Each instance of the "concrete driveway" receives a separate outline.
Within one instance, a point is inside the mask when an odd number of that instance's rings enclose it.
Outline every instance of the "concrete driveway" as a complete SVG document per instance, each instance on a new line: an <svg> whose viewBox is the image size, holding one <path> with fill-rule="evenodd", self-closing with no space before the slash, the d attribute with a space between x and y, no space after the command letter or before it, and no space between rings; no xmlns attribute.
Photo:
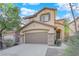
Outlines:
<svg viewBox="0 0 79 59"><path fill-rule="evenodd" d="M45 56L48 46L49 45L39 44L23 44L13 47L3 50L0 51L0 56Z"/></svg>
<svg viewBox="0 0 79 59"><path fill-rule="evenodd" d="M63 56L64 48L66 48L66 46L64 45L59 46L61 47L54 46L50 46L42 44L21 44L16 46L3 50L0 51L0 56Z"/></svg>

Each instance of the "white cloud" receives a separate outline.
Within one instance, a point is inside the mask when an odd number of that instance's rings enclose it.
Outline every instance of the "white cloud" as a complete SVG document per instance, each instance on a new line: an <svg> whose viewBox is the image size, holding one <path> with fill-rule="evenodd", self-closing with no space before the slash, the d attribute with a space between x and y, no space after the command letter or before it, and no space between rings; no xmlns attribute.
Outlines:
<svg viewBox="0 0 79 59"><path fill-rule="evenodd" d="M24 6L27 4L25 3L21 4Z"/></svg>
<svg viewBox="0 0 79 59"><path fill-rule="evenodd" d="M39 5L41 3L23 3L24 7L26 4L33 5Z"/></svg>
<svg viewBox="0 0 79 59"><path fill-rule="evenodd" d="M72 14L70 13L68 13L64 15L63 18L66 19L67 19L71 22L73 19Z"/></svg>
<svg viewBox="0 0 79 59"><path fill-rule="evenodd" d="M67 11L71 11L69 4L70 3L58 3L57 6L58 4L58 8L57 9L61 11L63 10ZM79 13L79 4L77 3L73 3L71 4L73 9L74 10Z"/></svg>
<svg viewBox="0 0 79 59"><path fill-rule="evenodd" d="M24 8L19 9L21 10L21 15L24 16L28 15L28 16L33 14L37 11L35 10Z"/></svg>
<svg viewBox="0 0 79 59"><path fill-rule="evenodd" d="M68 13L64 15L63 18L68 18L72 16L70 13Z"/></svg>
<svg viewBox="0 0 79 59"><path fill-rule="evenodd" d="M79 4L76 4L76 6L73 6L73 10L74 9L76 13L79 13Z"/></svg>
<svg viewBox="0 0 79 59"><path fill-rule="evenodd" d="M67 13L60 18L66 18L70 19L71 22L73 19L71 12L71 10L69 4L70 3L59 3L56 5L60 6L58 8L58 10L62 11L65 10L63 11L68 11L70 13ZM75 17L79 16L79 4L77 3L73 3L71 4L74 12Z"/></svg>
<svg viewBox="0 0 79 59"><path fill-rule="evenodd" d="M71 22L73 19L72 14L70 13L68 13L66 14L61 17L57 16L56 18L57 20L60 19L67 19Z"/></svg>
<svg viewBox="0 0 79 59"><path fill-rule="evenodd" d="M62 11L63 10L69 11L70 9L70 7L68 3L58 3L57 6L58 4L58 8L57 9Z"/></svg>
<svg viewBox="0 0 79 59"><path fill-rule="evenodd" d="M61 19L59 16L56 16L56 20Z"/></svg>
<svg viewBox="0 0 79 59"><path fill-rule="evenodd" d="M41 3L27 3L30 5L39 5Z"/></svg>

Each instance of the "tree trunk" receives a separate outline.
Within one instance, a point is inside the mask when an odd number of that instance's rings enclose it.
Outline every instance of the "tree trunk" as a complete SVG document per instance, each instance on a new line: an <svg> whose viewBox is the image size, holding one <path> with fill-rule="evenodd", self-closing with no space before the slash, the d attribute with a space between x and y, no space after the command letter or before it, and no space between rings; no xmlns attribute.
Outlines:
<svg viewBox="0 0 79 59"><path fill-rule="evenodd" d="M0 32L0 49L4 48L3 47L2 36L2 32Z"/></svg>
<svg viewBox="0 0 79 59"><path fill-rule="evenodd" d="M19 41L20 37L18 36L20 36L19 32L15 32L15 38L16 44L19 44Z"/></svg>
<svg viewBox="0 0 79 59"><path fill-rule="evenodd" d="M74 20L75 28L75 32L77 32L77 26L75 16L73 10L71 3L69 3L70 8L71 10L72 16Z"/></svg>

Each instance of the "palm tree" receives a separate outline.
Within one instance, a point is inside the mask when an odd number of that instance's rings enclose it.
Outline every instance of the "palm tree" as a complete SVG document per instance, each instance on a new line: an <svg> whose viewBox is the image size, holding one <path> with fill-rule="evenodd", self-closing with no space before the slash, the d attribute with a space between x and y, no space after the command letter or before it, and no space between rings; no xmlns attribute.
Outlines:
<svg viewBox="0 0 79 59"><path fill-rule="evenodd" d="M75 32L77 32L77 26L75 16L73 10L71 3L69 3L70 8L71 10L72 16L74 20L75 28Z"/></svg>

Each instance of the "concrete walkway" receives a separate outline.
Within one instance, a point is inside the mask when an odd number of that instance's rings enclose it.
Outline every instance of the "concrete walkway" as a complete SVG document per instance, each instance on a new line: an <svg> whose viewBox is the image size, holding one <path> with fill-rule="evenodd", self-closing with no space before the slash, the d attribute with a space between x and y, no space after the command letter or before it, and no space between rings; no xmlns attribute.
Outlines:
<svg viewBox="0 0 79 59"><path fill-rule="evenodd" d="M0 56L45 56L48 46L47 45L35 44L22 44L20 45L6 49L2 51L0 51Z"/></svg>
<svg viewBox="0 0 79 59"><path fill-rule="evenodd" d="M64 49L68 46L62 43L62 45L58 47L56 46L49 46L46 53L46 56L64 56Z"/></svg>
<svg viewBox="0 0 79 59"><path fill-rule="evenodd" d="M59 47L60 48L54 48L56 47L52 48L48 48L46 54L46 56L62 56L64 51L64 50Z"/></svg>

